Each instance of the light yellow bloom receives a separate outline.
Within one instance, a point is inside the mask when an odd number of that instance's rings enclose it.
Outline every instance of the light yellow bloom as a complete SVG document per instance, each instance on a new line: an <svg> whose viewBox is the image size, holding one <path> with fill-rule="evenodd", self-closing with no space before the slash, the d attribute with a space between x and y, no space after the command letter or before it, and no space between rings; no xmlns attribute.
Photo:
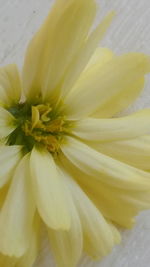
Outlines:
<svg viewBox="0 0 150 267"><path fill-rule="evenodd" d="M133 225L135 216L142 210L150 208L150 175L149 171L150 149L150 109L146 109L121 118L113 118L116 114L132 103L140 93L144 85L144 77L150 70L150 64L149 57L141 53L129 53L125 55L118 56L106 48L97 48L100 41L111 22L114 14L107 15L91 34L90 29L95 18L96 8L95 0L56 0L53 8L45 22L29 44L25 58L22 77L20 78L16 65L12 64L0 69L0 169L0 266L7 267L31 267L36 259L41 241L41 228L46 228L58 267L76 267L83 251L95 259L101 258L109 253L115 245L120 242L120 234L117 228L117 224L127 228ZM23 93L26 98L21 101Z"/></svg>

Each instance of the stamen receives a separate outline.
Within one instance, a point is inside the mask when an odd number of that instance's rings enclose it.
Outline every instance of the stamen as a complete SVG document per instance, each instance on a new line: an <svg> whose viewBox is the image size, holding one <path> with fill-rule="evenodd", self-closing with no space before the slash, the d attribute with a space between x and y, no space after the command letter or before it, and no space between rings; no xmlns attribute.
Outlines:
<svg viewBox="0 0 150 267"><path fill-rule="evenodd" d="M61 142L62 144L63 137L68 131L69 125L66 121L64 116L57 111L48 104L40 104L31 106L25 103L17 106L10 109L16 114L16 118L18 122L18 126L19 132L17 129L15 134L9 138L8 143L9 144L21 144L28 148L32 147L37 143L38 143L46 147L49 152L54 153L59 153Z"/></svg>
<svg viewBox="0 0 150 267"><path fill-rule="evenodd" d="M24 132L26 136L31 136L35 141L44 145L48 150L49 151L53 153L59 151L61 142L62 140L63 134L65 131L65 121L63 117L59 117L55 119L51 118L51 113L52 109L49 105L45 105L41 104L43 105L32 106L32 109L31 120L26 120L24 124L22 125L22 129Z"/></svg>

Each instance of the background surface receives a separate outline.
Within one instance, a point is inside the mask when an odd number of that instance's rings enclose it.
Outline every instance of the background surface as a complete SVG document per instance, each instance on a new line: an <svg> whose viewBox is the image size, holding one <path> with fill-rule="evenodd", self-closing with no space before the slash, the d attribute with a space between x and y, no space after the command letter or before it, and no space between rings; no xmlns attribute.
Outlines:
<svg viewBox="0 0 150 267"><path fill-rule="evenodd" d="M0 65L15 62L21 67L23 61L23 57L27 44L47 14L54 0L0 0ZM117 16L106 36L101 43L101 46L109 47L114 51L119 54L131 51L140 51L150 54L150 0L97 0L99 6L100 4L100 9L97 16L97 22L110 10L116 10ZM133 230L123 232L123 240L122 244L114 249L112 253L102 261L98 263L93 263L84 255L79 266L80 267L150 267L150 210L141 214L137 219L137 224ZM48 242L45 240L41 248L41 252L37 261L34 267L55 267L52 257L49 253ZM150 78L148 77L144 92L135 104L124 113L128 113L131 111L145 107L150 107Z"/></svg>

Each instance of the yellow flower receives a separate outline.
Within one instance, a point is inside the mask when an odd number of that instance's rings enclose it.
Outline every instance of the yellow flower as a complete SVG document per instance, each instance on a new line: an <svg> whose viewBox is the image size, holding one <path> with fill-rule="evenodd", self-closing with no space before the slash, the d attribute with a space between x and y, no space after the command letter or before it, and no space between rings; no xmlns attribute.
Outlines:
<svg viewBox="0 0 150 267"><path fill-rule="evenodd" d="M75 267L80 259L83 250L95 259L101 258L109 253L115 244L120 242L120 234L115 226L132 227L136 214L141 210L150 208L150 172L148 174L150 154L150 137L145 135L150 131L150 109L143 110L122 118L113 118L117 113L132 103L142 90L144 83L144 75L150 71L150 64L149 57L141 53L129 53L125 55L117 56L108 49L104 48L97 48L100 40L110 24L114 13L110 13L94 31L90 33L96 10L95 0L56 0L54 7L43 25L29 45L24 63L22 81L21 81L16 65L9 65L0 69L0 141L0 163L1 167L0 178L0 266L7 267L31 267L37 256L41 238L41 228L46 228L54 255L59 267Z"/></svg>

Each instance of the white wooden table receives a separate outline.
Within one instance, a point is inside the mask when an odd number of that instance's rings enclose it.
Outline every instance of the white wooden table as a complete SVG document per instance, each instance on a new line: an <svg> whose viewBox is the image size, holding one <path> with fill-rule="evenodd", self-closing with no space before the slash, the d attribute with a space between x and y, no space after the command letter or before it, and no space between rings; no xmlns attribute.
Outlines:
<svg viewBox="0 0 150 267"><path fill-rule="evenodd" d="M47 14L52 4L53 0L0 0L0 65L15 62L21 67L22 66L23 56L28 42ZM114 22L107 35L102 42L101 45L111 48L117 53L122 53L130 51L141 51L150 54L150 0L97 0L98 4L102 6L99 13L98 11L97 21L101 19L107 11L113 9L117 11L117 17ZM111 255L110 255L101 262L97 263L91 262L88 258L84 257L81 261L80 267L144 267L150 267L150 210L141 214L137 219L136 227L130 231L124 231L122 244L114 249ZM47 246L47 241L45 240L42 246L40 255L34 267L55 267ZM150 107L150 78L148 76L145 90L142 96L126 113L132 110L145 107Z"/></svg>

